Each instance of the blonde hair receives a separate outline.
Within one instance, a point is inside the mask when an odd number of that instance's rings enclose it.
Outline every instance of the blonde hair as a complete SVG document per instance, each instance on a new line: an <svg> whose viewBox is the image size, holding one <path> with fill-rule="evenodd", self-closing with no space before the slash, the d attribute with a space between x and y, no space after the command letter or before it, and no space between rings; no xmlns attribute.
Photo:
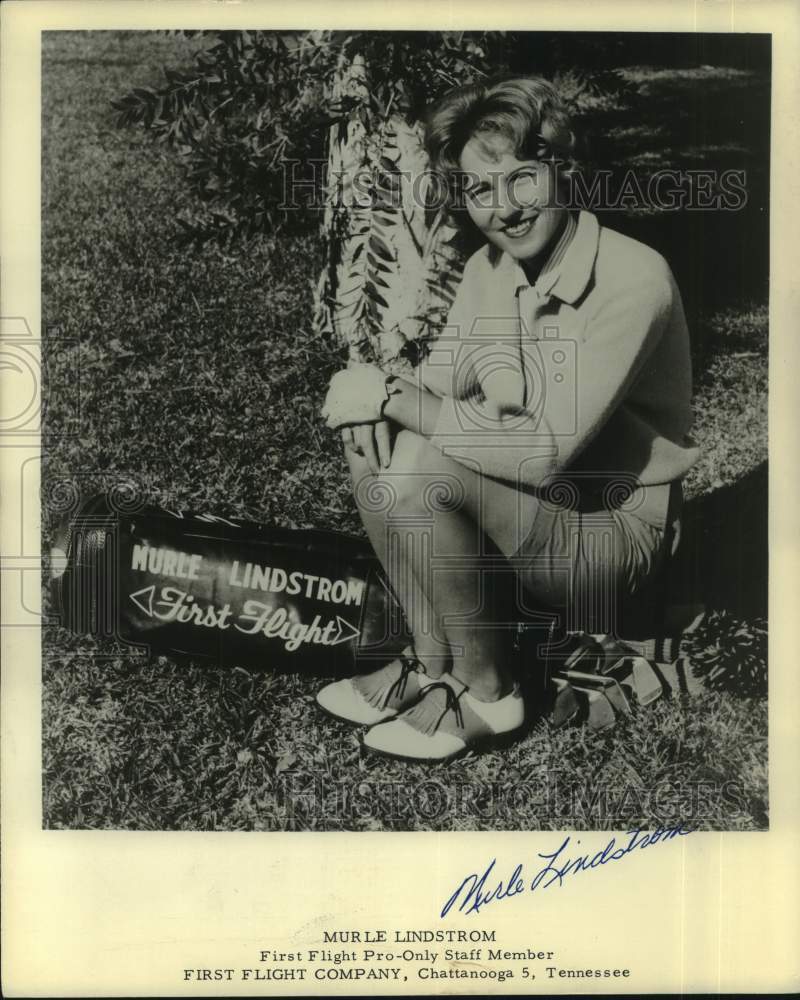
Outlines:
<svg viewBox="0 0 800 1000"><path fill-rule="evenodd" d="M430 158L432 170L442 176L449 194L449 207L453 210L461 207L458 200L459 186L462 175L460 157L465 145L473 138L490 140L499 137L507 139L516 157L522 160L558 160L567 162L567 173L575 167L575 151L577 143L568 108L551 83L539 77L501 79L481 84L466 85L451 90L435 103L428 114L425 125L425 145ZM486 142L487 152L492 153L491 142Z"/></svg>

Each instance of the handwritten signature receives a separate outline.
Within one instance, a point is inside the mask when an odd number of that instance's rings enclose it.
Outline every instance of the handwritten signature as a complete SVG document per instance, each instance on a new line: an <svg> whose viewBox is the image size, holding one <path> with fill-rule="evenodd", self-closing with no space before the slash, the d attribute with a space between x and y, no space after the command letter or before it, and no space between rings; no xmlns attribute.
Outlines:
<svg viewBox="0 0 800 1000"><path fill-rule="evenodd" d="M644 833L638 828L627 832L628 842L625 846L617 846L616 838L612 837L605 847L592 855L586 854L570 859L565 853L572 838L567 836L556 850L551 853L538 853L538 857L544 859L546 864L529 880L523 871L523 863L518 863L508 878L502 881L492 874L496 863L495 857L482 874L473 873L464 878L442 908L440 916L444 918L454 906L458 912L477 913L485 905L529 891L548 888L553 885L562 886L566 876L595 869L612 861L622 860L636 850L651 847L692 833L680 824L666 828L659 827L650 833Z"/></svg>

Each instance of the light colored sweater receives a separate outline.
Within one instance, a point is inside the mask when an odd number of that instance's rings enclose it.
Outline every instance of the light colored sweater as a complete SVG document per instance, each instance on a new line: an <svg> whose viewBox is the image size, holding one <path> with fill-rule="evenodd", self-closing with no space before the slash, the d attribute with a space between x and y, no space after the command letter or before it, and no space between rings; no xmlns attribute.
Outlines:
<svg viewBox="0 0 800 1000"><path fill-rule="evenodd" d="M426 387L444 398L431 441L449 456L492 477L539 488L555 475L565 474L590 492L618 474L643 484L628 506L642 519L663 527L670 484L684 476L699 454L687 435L692 421L689 338L680 294L666 261L655 250L600 225L594 214L583 211L568 224L533 287L517 261L487 245L469 258L444 331L417 372Z"/></svg>

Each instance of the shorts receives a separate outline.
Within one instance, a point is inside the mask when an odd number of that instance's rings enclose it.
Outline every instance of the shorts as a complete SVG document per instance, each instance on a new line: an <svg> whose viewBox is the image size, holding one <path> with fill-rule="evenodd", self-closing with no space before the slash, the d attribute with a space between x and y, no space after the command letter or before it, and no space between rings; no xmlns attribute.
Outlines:
<svg viewBox="0 0 800 1000"><path fill-rule="evenodd" d="M512 561L527 598L535 605L566 612L568 626L596 633L612 631L619 618L620 605L648 588L658 575L666 555L668 532L639 518L630 512L583 503L577 508L564 507L540 498L537 502L533 524Z"/></svg>

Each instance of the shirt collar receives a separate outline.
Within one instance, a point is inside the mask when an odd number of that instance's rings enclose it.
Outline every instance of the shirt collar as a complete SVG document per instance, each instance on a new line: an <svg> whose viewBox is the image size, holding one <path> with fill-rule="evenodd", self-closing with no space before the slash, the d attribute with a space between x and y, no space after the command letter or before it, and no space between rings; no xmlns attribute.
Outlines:
<svg viewBox="0 0 800 1000"><path fill-rule="evenodd" d="M536 281L532 286L520 264L507 255L503 254L507 266L511 264L516 295L524 288L534 288L541 297L555 296L566 303L573 304L586 289L593 269L599 243L599 224L595 214L581 210L576 218L571 212L564 230L552 250Z"/></svg>

